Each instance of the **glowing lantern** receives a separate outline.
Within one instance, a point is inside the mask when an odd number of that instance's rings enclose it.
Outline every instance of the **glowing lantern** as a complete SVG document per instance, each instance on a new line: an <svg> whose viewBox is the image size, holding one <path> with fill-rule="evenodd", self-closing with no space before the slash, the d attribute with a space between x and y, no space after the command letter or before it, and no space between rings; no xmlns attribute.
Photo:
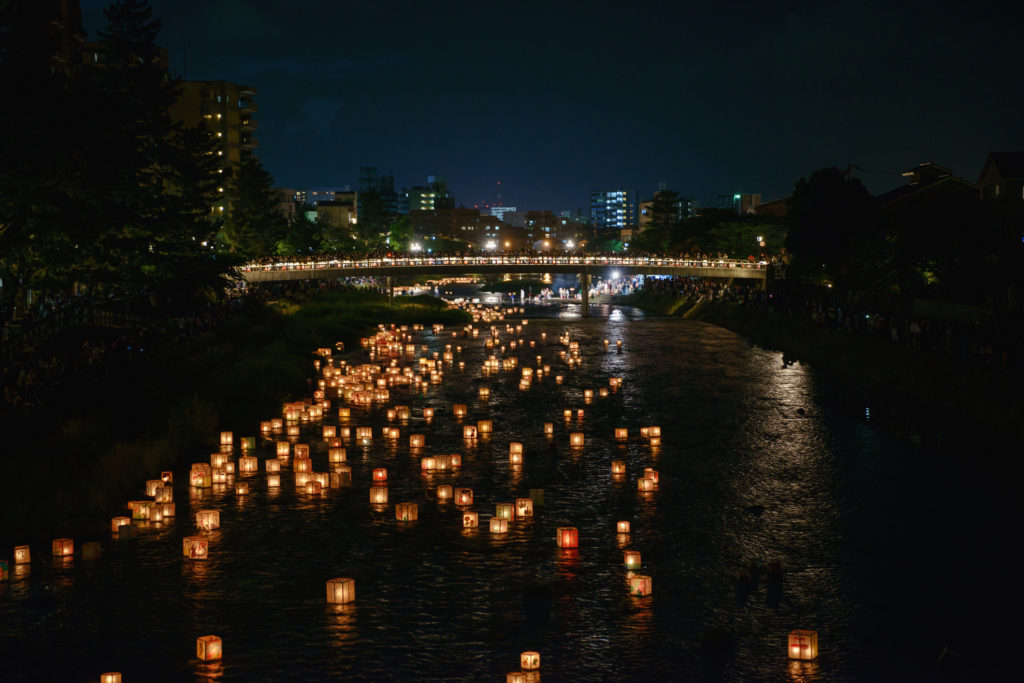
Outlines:
<svg viewBox="0 0 1024 683"><path fill-rule="evenodd" d="M523 464L523 456L521 452L514 452L509 454L509 459L511 466L519 466Z"/></svg>
<svg viewBox="0 0 1024 683"><path fill-rule="evenodd" d="M237 482L235 487L235 491L236 495L249 495L249 486L248 482L242 482Z"/></svg>
<svg viewBox="0 0 1024 683"><path fill-rule="evenodd" d="M437 460L434 456L429 456L421 459L421 469L425 471L429 471L437 469Z"/></svg>
<svg viewBox="0 0 1024 683"><path fill-rule="evenodd" d="M357 427L355 437L365 443L369 443L372 439L372 427Z"/></svg>
<svg viewBox="0 0 1024 683"><path fill-rule="evenodd" d="M320 481L312 480L306 482L305 487L305 493L311 495L320 495L322 492L322 486Z"/></svg>
<svg viewBox="0 0 1024 683"><path fill-rule="evenodd" d="M817 632L812 630L792 630L788 636L788 655L790 659L803 660L812 660L816 658L818 653Z"/></svg>
<svg viewBox="0 0 1024 683"><path fill-rule="evenodd" d="M161 480L166 484L173 484L173 471L161 471Z"/></svg>
<svg viewBox="0 0 1024 683"><path fill-rule="evenodd" d="M355 592L354 579L350 578L334 578L327 581L326 585L327 591L327 604L346 604L355 601Z"/></svg>
<svg viewBox="0 0 1024 683"><path fill-rule="evenodd" d="M279 460L273 459L268 459L264 461L265 467L265 472L268 474L279 473L281 470L281 464Z"/></svg>
<svg viewBox="0 0 1024 683"><path fill-rule="evenodd" d="M654 480L646 477L642 477L637 480L637 486L639 491L645 492L649 492L655 490L656 486Z"/></svg>
<svg viewBox="0 0 1024 683"><path fill-rule="evenodd" d="M555 379L556 383L557 384L561 385L563 383L564 379L562 375L556 375Z"/></svg>
<svg viewBox="0 0 1024 683"><path fill-rule="evenodd" d="M652 580L650 576L644 575L634 575L629 578L629 593L634 596L643 597L651 595L652 591Z"/></svg>
<svg viewBox="0 0 1024 683"><path fill-rule="evenodd" d="M176 508L175 503L171 502L166 502L162 504L162 513L164 518L170 517L174 517L176 512Z"/></svg>
<svg viewBox="0 0 1024 683"><path fill-rule="evenodd" d="M190 485L199 488L209 488L212 484L212 470L211 466L205 463L194 463L190 472Z"/></svg>
<svg viewBox="0 0 1024 683"><path fill-rule="evenodd" d="M613 460L611 463L611 472L613 476L626 474L626 465L624 461L620 460Z"/></svg>
<svg viewBox="0 0 1024 683"><path fill-rule="evenodd" d="M339 418L345 420L349 419L351 415L351 411L349 407L339 407L338 414Z"/></svg>
<svg viewBox="0 0 1024 683"><path fill-rule="evenodd" d="M582 409L578 409L577 412L577 419L578 421L582 421L584 417L584 410Z"/></svg>
<svg viewBox="0 0 1024 683"><path fill-rule="evenodd" d="M346 449L338 447L339 448L330 448L328 452L328 462L333 465L343 463L346 461L347 454L346 453Z"/></svg>
<svg viewBox="0 0 1024 683"><path fill-rule="evenodd" d="M270 420L271 424L271 428L272 432L279 432L283 429L284 425L284 420L281 418L274 418Z"/></svg>
<svg viewBox="0 0 1024 683"><path fill-rule="evenodd" d="M527 672L524 671L508 672L506 678L506 683L528 683L529 679Z"/></svg>
<svg viewBox="0 0 1024 683"><path fill-rule="evenodd" d="M294 456L296 459L303 458L310 458L310 448L308 444L296 444L294 448Z"/></svg>
<svg viewBox="0 0 1024 683"><path fill-rule="evenodd" d="M584 400L588 402L592 400L593 398L593 390L591 389L588 389L584 390Z"/></svg>
<svg viewBox="0 0 1024 683"><path fill-rule="evenodd" d="M644 477L654 480L653 481L656 487L659 482L659 476L657 471L647 466L644 471Z"/></svg>
<svg viewBox="0 0 1024 683"><path fill-rule="evenodd" d="M434 409L431 407L424 407L423 410L423 418L428 421L432 420L434 413Z"/></svg>
<svg viewBox="0 0 1024 683"><path fill-rule="evenodd" d="M452 486L447 484L443 484L438 486L436 491L437 495L437 499L440 501L446 501L452 499Z"/></svg>
<svg viewBox="0 0 1024 683"><path fill-rule="evenodd" d="M624 441L628 439L628 428L616 428L614 434L614 438L620 441Z"/></svg>
<svg viewBox="0 0 1024 683"><path fill-rule="evenodd" d="M481 400L485 401L489 399L490 395L490 389L487 387L481 387L479 390L479 396Z"/></svg>
<svg viewBox="0 0 1024 683"><path fill-rule="evenodd" d="M492 517L490 521L490 532L493 534L502 534L507 533L508 520L496 517Z"/></svg>
<svg viewBox="0 0 1024 683"><path fill-rule="evenodd" d="M224 431L220 433L220 446L233 446L233 433L229 431Z"/></svg>
<svg viewBox="0 0 1024 683"><path fill-rule="evenodd" d="M222 642L220 637L213 635L208 635L197 638L197 656L200 660L207 661L220 660L222 657Z"/></svg>
<svg viewBox="0 0 1024 683"><path fill-rule="evenodd" d="M100 683L122 683L122 676L120 672L107 672L100 675Z"/></svg>
<svg viewBox="0 0 1024 683"><path fill-rule="evenodd" d="M54 557L66 557L74 555L74 544L73 539L67 538L59 538L52 541L52 553Z"/></svg>
<svg viewBox="0 0 1024 683"><path fill-rule="evenodd" d="M375 484L380 483L385 483L387 480L387 469L382 467L383 468L374 468L372 471L372 479Z"/></svg>
<svg viewBox="0 0 1024 683"><path fill-rule="evenodd" d="M525 651L520 654L520 667L525 671L539 670L540 666L540 654L535 651Z"/></svg>
<svg viewBox="0 0 1024 683"><path fill-rule="evenodd" d="M518 455L522 456L524 451L523 444L519 442L511 442L509 446L509 451L510 455Z"/></svg>
<svg viewBox="0 0 1024 683"><path fill-rule="evenodd" d="M488 434L492 432L493 426L492 420L482 420L477 422L477 430L479 434Z"/></svg>
<svg viewBox="0 0 1024 683"><path fill-rule="evenodd" d="M15 564L25 564L30 562L30 547L27 545L23 545L14 547L14 560Z"/></svg>
<svg viewBox="0 0 1024 683"><path fill-rule="evenodd" d="M228 460L224 465L223 470L226 475L233 475L236 470L236 465L234 461Z"/></svg>
<svg viewBox="0 0 1024 683"><path fill-rule="evenodd" d="M149 519L152 506L152 501L129 501L128 504L132 512L132 518L135 520L145 520Z"/></svg>
<svg viewBox="0 0 1024 683"><path fill-rule="evenodd" d="M370 488L370 503L380 505L388 503L388 488L385 486L374 486Z"/></svg>
<svg viewBox="0 0 1024 683"><path fill-rule="evenodd" d="M510 520L514 520L515 516L515 509L513 503L498 503L496 506L496 511L495 516L500 519Z"/></svg>
<svg viewBox="0 0 1024 683"><path fill-rule="evenodd" d="M280 474L269 474L267 477L267 484L268 488L276 488L280 486Z"/></svg>
<svg viewBox="0 0 1024 683"><path fill-rule="evenodd" d="M572 410L570 409L565 409L563 415L564 413L564 419L569 422L572 418Z"/></svg>
<svg viewBox="0 0 1024 683"><path fill-rule="evenodd" d="M425 435L421 434L410 434L410 448L414 449L423 448L425 445Z"/></svg>
<svg viewBox="0 0 1024 683"><path fill-rule="evenodd" d="M641 556L640 552L631 550L626 550L623 555L624 557L624 565L626 569L631 571L640 569L641 565Z"/></svg>
<svg viewBox="0 0 1024 683"><path fill-rule="evenodd" d="M163 486L163 479L158 479L154 480L146 480L146 496L156 496L156 488L159 486Z"/></svg>
<svg viewBox="0 0 1024 683"><path fill-rule="evenodd" d="M455 500L456 504L461 506L473 504L473 490L469 488L460 488L455 490Z"/></svg>
<svg viewBox="0 0 1024 683"><path fill-rule="evenodd" d="M299 472L296 472L294 478L296 489L304 489L304 488L308 482L313 481L313 476L311 471L303 471Z"/></svg>
<svg viewBox="0 0 1024 683"><path fill-rule="evenodd" d="M154 495L155 502L162 503L173 502L173 487L162 485L156 488Z"/></svg>
<svg viewBox="0 0 1024 683"><path fill-rule="evenodd" d="M396 520L404 522L416 521L418 518L418 505L415 503L396 503Z"/></svg>
<svg viewBox="0 0 1024 683"><path fill-rule="evenodd" d="M348 427L339 427L338 436L342 439L349 439L351 435L351 429Z"/></svg>
<svg viewBox="0 0 1024 683"><path fill-rule="evenodd" d="M261 421L260 426L260 431L262 435L266 435L270 433L272 429L271 421Z"/></svg>
<svg viewBox="0 0 1024 683"><path fill-rule="evenodd" d="M286 458L289 457L291 450L291 446L290 442L286 441L279 441L276 445L276 454L278 458L282 457Z"/></svg>
<svg viewBox="0 0 1024 683"><path fill-rule="evenodd" d="M117 534L119 527L132 523L131 522L131 518L124 516L120 516L116 517L113 517L111 523L111 531Z"/></svg>
<svg viewBox="0 0 1024 683"><path fill-rule="evenodd" d="M330 439L336 437L336 427L332 425L322 425L322 434L324 439Z"/></svg>
<svg viewBox="0 0 1024 683"><path fill-rule="evenodd" d="M478 513L469 511L463 513L463 528L478 528Z"/></svg>
<svg viewBox="0 0 1024 683"><path fill-rule="evenodd" d="M197 511L196 516L196 523L197 527L206 531L211 531L219 528L220 524L219 511L207 509Z"/></svg>
<svg viewBox="0 0 1024 683"><path fill-rule="evenodd" d="M622 520L617 522L616 529L618 534L626 534L630 533L631 526L629 521Z"/></svg>
<svg viewBox="0 0 1024 683"><path fill-rule="evenodd" d="M661 446L661 437L651 437L649 440L649 445L653 448L657 448Z"/></svg>
<svg viewBox="0 0 1024 683"><path fill-rule="evenodd" d="M468 440L475 439L477 436L477 427L470 425L465 425L463 428L463 437Z"/></svg>
<svg viewBox="0 0 1024 683"><path fill-rule="evenodd" d="M652 426L648 427L641 427L641 436L644 438L660 437L661 433L660 426Z"/></svg>
<svg viewBox="0 0 1024 683"><path fill-rule="evenodd" d="M208 559L209 553L209 541L206 537L198 536L188 536L183 539L183 553L186 558L197 560L204 560Z"/></svg>
<svg viewBox="0 0 1024 683"><path fill-rule="evenodd" d="M554 431L554 427L553 423L547 422L549 423L544 423L543 428L545 436L552 436Z"/></svg>
<svg viewBox="0 0 1024 683"><path fill-rule="evenodd" d="M213 453L210 457L210 463L211 467L215 469L219 468L223 468L229 459L227 454L223 453Z"/></svg>
<svg viewBox="0 0 1024 683"><path fill-rule="evenodd" d="M258 472L258 465L259 461L257 457L253 456L243 456L239 459L238 468L240 473L254 473Z"/></svg>
<svg viewBox="0 0 1024 683"><path fill-rule="evenodd" d="M570 434L570 446L578 447L584 445L585 438L584 433L578 432L574 432Z"/></svg>
<svg viewBox="0 0 1024 683"><path fill-rule="evenodd" d="M608 397L609 393L609 389L605 387L601 387L599 390L599 397L604 398Z"/></svg>
<svg viewBox="0 0 1024 683"><path fill-rule="evenodd" d="M467 412L467 406L464 404L454 404L452 409L453 411L453 415L457 418L461 418L466 416Z"/></svg>
<svg viewBox="0 0 1024 683"><path fill-rule="evenodd" d="M299 457L297 456L293 463L293 468L295 472L312 472L312 460L308 457Z"/></svg>
<svg viewBox="0 0 1024 683"><path fill-rule="evenodd" d="M574 527L559 527L556 531L556 536L557 546L561 548L578 548L578 530Z"/></svg>
<svg viewBox="0 0 1024 683"><path fill-rule="evenodd" d="M163 522L163 509L162 505L154 505L151 509L149 515L149 519L154 522Z"/></svg>
<svg viewBox="0 0 1024 683"><path fill-rule="evenodd" d="M241 447L243 451L250 451L255 449L255 437L250 436L248 437L243 437L241 441Z"/></svg>
<svg viewBox="0 0 1024 683"><path fill-rule="evenodd" d="M533 500L530 498L517 498L515 506L515 515L518 517L533 517Z"/></svg>
<svg viewBox="0 0 1024 683"><path fill-rule="evenodd" d="M298 424L289 424L286 429L286 435L289 437L299 437L301 432Z"/></svg>

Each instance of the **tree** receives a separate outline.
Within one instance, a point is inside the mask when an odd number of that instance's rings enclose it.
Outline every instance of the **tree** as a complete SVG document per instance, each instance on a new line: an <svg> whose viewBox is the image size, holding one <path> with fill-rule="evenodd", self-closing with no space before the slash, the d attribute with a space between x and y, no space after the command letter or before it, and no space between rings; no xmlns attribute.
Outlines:
<svg viewBox="0 0 1024 683"><path fill-rule="evenodd" d="M411 243L415 235L411 220L407 214L392 223L388 230L389 238L389 242L394 249L408 250Z"/></svg>
<svg viewBox="0 0 1024 683"><path fill-rule="evenodd" d="M256 157L250 156L242 161L230 182L227 198L229 205L223 228L223 235L232 252L249 257L269 256L274 253L280 240L285 236L286 222L278 207L278 198L272 190L273 179Z"/></svg>
<svg viewBox="0 0 1024 683"><path fill-rule="evenodd" d="M322 228L315 220L311 220L307 215L307 210L311 210L312 206L296 203L294 215L289 222L287 232L277 244L276 253L281 256L300 254L307 254L319 251L324 239Z"/></svg>
<svg viewBox="0 0 1024 683"><path fill-rule="evenodd" d="M380 192L372 188L360 193L358 197L358 218L356 226L356 233L359 240L366 249L371 250L381 245L381 237L388 226L388 221Z"/></svg>

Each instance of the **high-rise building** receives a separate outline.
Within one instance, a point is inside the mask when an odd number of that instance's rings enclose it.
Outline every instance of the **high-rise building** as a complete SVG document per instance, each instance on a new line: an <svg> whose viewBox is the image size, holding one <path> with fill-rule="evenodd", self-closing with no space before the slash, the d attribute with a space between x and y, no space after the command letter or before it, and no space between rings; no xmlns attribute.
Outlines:
<svg viewBox="0 0 1024 683"><path fill-rule="evenodd" d="M637 224L637 211L638 203L636 190L620 190L595 191L591 193L591 220L598 230L608 229L617 231Z"/></svg>
<svg viewBox="0 0 1024 683"><path fill-rule="evenodd" d="M237 168L244 159L254 154L258 144L254 134L257 126L255 118L256 106L254 100L255 88L224 81L183 81L179 83L180 95L170 110L171 117L189 127L204 125L220 142L221 171Z"/></svg>
<svg viewBox="0 0 1024 683"><path fill-rule="evenodd" d="M399 195L395 192L394 177L392 173L384 174L379 174L377 167L360 167L357 191L362 195L368 192L375 192L379 195L383 211L386 216L394 216L408 211L407 206L404 212L399 209ZM363 213L363 207L360 203L359 211Z"/></svg>
<svg viewBox="0 0 1024 683"><path fill-rule="evenodd" d="M454 199L448 190L447 183L441 178L433 176L427 176L427 186L416 186L402 192L408 200L408 211L433 211L433 210L454 208Z"/></svg>
<svg viewBox="0 0 1024 683"><path fill-rule="evenodd" d="M753 213L752 209L761 203L761 194L753 194L735 193L731 195L718 195L716 204L718 209L735 211L735 213L740 214Z"/></svg>
<svg viewBox="0 0 1024 683"><path fill-rule="evenodd" d="M498 218L503 220L504 215L510 212L514 212L518 209L513 206L490 206L489 211L490 215Z"/></svg>

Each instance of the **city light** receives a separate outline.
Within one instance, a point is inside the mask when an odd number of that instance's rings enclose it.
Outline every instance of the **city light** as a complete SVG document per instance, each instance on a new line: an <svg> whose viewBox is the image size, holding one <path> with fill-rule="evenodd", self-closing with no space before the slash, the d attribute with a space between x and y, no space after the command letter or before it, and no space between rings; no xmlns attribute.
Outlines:
<svg viewBox="0 0 1024 683"><path fill-rule="evenodd" d="M418 243L412 243L410 246L410 251L413 252L418 252L422 250L422 246Z"/></svg>

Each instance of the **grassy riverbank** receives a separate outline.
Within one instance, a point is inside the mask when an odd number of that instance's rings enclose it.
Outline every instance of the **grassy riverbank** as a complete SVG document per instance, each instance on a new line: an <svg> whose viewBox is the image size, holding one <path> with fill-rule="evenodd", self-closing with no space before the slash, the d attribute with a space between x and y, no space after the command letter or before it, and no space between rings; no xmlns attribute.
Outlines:
<svg viewBox="0 0 1024 683"><path fill-rule="evenodd" d="M379 323L428 323L465 324L470 317L431 297L402 297L392 306L374 292L330 291L281 300L179 345L165 344L150 358L77 378L67 384L59 400L45 411L6 416L0 425L7 437L5 477L0 478L0 540L8 545L90 530L96 538L96 525L117 514L127 499L142 498L144 480L158 477L161 470L172 469L181 477L190 462L206 459L216 448L218 431L233 430L237 437L258 434L258 421L279 415L281 402L308 396L313 349L343 341L348 349L357 347L359 338L371 334Z"/></svg>

